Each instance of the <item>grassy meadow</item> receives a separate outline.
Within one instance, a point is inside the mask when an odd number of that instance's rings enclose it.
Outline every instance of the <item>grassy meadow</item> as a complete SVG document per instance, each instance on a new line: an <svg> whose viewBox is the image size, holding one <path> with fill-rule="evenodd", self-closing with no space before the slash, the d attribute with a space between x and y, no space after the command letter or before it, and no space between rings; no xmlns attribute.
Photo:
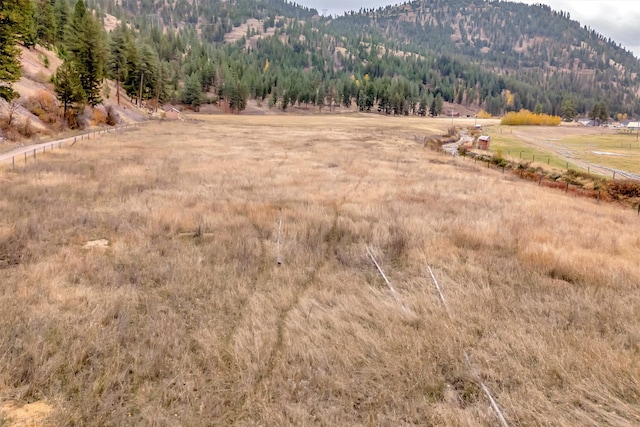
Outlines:
<svg viewBox="0 0 640 427"><path fill-rule="evenodd" d="M587 138L574 136L562 139L560 142L562 146L574 151L582 158L592 163L603 165L613 168L635 173L640 175L640 145L635 134L623 133L618 133L595 135Z"/></svg>
<svg viewBox="0 0 640 427"><path fill-rule="evenodd" d="M624 133L618 130L595 127L583 127L564 124L560 126L543 127L535 126L498 126L488 127L483 131L492 137L490 150L494 152L500 150L505 158L518 161L520 159L530 162L535 158L535 164L543 167L548 166L558 169L565 169L568 163L570 168L584 171L585 167L576 165L573 158L591 163L638 174L640 174L640 144L635 133ZM564 158L557 153L569 154L570 158Z"/></svg>
<svg viewBox="0 0 640 427"><path fill-rule="evenodd" d="M177 426L235 425L492 426L499 422L478 382L484 382L512 426L640 425L640 220L636 213L618 206L575 197L423 148L423 137L446 130L451 121L358 115L274 116L204 116L197 122L159 124L80 142L72 148L52 151L34 162L0 173L0 425ZM393 295L367 253L369 246L397 293ZM446 299L450 318L428 273L431 266ZM23 413L37 404L30 420ZM465 352L470 357L473 371L465 364Z"/></svg>
<svg viewBox="0 0 640 427"><path fill-rule="evenodd" d="M503 158L513 161L534 163L546 167L560 169L565 169L567 162L555 153L549 150L542 148L538 148L524 141L513 135L508 127L501 127L496 129L489 128L484 133L491 136L490 150L494 153L500 152Z"/></svg>

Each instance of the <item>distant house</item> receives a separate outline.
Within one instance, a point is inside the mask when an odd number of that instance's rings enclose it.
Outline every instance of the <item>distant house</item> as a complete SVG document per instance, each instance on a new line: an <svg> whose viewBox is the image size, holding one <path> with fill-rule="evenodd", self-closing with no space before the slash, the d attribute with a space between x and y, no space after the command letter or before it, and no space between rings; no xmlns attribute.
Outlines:
<svg viewBox="0 0 640 427"><path fill-rule="evenodd" d="M489 150L490 143L491 139L490 136L484 135L483 135L478 138L478 148L482 150Z"/></svg>

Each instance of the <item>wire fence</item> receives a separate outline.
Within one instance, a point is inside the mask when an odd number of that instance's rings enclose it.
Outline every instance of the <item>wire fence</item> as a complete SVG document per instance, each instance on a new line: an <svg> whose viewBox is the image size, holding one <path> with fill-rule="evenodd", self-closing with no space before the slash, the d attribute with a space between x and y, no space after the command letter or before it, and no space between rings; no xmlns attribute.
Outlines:
<svg viewBox="0 0 640 427"><path fill-rule="evenodd" d="M483 163L486 164L486 168L496 170L503 174L508 173L514 174L521 179L535 182L538 186L558 189L572 195L594 199L598 204L602 201L609 202L617 202L633 209L640 215L640 177L634 174L597 165L592 166L612 171L611 181L608 186L604 181L592 188L585 188L584 184L571 179L569 175L551 174L539 167L532 167L526 163L527 159L523 156L525 162L503 161L484 155L459 155L455 152L454 157L484 167ZM578 172L584 175L585 170L587 176L592 176L595 182L599 178L610 178L588 167L581 171L571 169L572 163L567 162L565 170ZM451 155L451 151L442 149L438 147L429 147L434 151L444 154ZM622 194L626 197L616 197Z"/></svg>
<svg viewBox="0 0 640 427"><path fill-rule="evenodd" d="M13 171L21 161L25 166L28 162L37 162L39 155L44 155L47 151L51 151L65 147L71 147L80 141L94 139L100 136L124 131L129 129L147 125L156 121L146 121L136 123L100 129L89 130L76 135L64 138L31 145L14 150L0 155L0 163L10 164Z"/></svg>

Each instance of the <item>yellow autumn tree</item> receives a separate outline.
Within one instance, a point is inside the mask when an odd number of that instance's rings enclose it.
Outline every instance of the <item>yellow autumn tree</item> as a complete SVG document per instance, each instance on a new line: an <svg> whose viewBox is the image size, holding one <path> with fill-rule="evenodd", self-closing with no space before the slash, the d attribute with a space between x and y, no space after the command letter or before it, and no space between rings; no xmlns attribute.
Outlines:
<svg viewBox="0 0 640 427"><path fill-rule="evenodd" d="M488 119L492 117L492 115L484 110L482 109L480 110L479 110L477 114L477 118L484 119Z"/></svg>
<svg viewBox="0 0 640 427"><path fill-rule="evenodd" d="M523 109L518 112L512 112L508 113L502 118L501 123L503 125L527 125L550 126L558 126L561 122L561 117L544 114L536 114L525 109Z"/></svg>

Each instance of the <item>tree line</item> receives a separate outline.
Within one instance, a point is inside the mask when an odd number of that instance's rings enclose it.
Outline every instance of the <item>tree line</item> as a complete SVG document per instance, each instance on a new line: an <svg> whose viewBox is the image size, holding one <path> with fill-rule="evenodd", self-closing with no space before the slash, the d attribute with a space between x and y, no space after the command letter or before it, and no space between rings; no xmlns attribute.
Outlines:
<svg viewBox="0 0 640 427"><path fill-rule="evenodd" d="M524 62L541 60L542 47L525 41L534 38L535 22L549 20L540 30L553 37L570 17L541 6L491 4L470 0L457 0L458 6L436 0L351 13L337 19L317 16L317 11L279 0L200 1L187 9L180 0L159 6L148 2L118 2L102 0L78 0L71 6L68 0L4 0L0 12L0 96L12 100L11 84L20 77L17 43L29 47L38 43L55 50L63 60L53 79L65 116L70 120L85 105L98 105L109 92L104 79L114 81L118 100L122 94L138 104L155 105L168 101L181 102L196 108L205 103L222 103L233 112L243 111L249 98L285 110L296 104L328 110L340 105L394 115L442 115L445 103L485 110L493 115L524 109L571 119L578 115L599 115L636 114L640 105L633 91L637 83L625 55L600 38L592 45L625 66L622 74L603 65L591 75L578 72L589 65L580 53L571 54L580 64L575 72L553 72L549 66L528 68ZM225 42L223 35L252 18L259 19L260 26L246 28L246 33L236 42ZM521 43L525 54L512 65L495 56L499 46L510 47L505 57L513 58L514 47ZM489 25L511 28L510 19L522 24L517 37L504 39L503 31L488 31ZM107 34L102 23L106 13L114 14L121 23ZM552 51L560 45L555 45L543 54L567 62L566 54ZM453 14L461 41L452 43L451 29ZM521 20L524 11L536 18L530 25ZM476 36L481 27L489 36L484 42ZM573 29L584 38L594 37L592 32ZM466 9L484 6L473 15ZM488 55L477 55L486 46ZM473 55L466 50L474 45ZM614 77L616 84L606 86Z"/></svg>

